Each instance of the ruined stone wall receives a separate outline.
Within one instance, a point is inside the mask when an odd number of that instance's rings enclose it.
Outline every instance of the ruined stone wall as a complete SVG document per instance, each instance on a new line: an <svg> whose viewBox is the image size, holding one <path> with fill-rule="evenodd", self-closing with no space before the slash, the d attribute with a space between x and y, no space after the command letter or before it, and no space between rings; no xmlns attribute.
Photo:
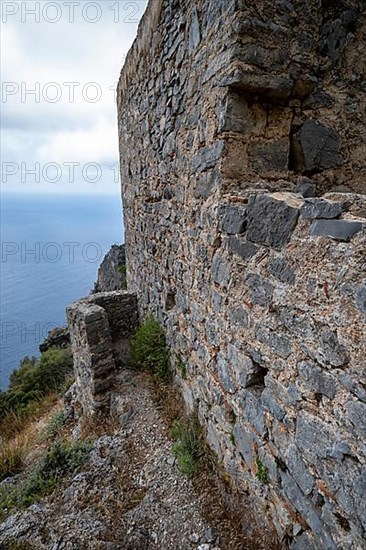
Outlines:
<svg viewBox="0 0 366 550"><path fill-rule="evenodd" d="M361 2L205 0L151 1L121 75L118 91L118 112L129 290L137 293L141 313L153 312L166 328L174 362L183 361L187 367L187 377L176 376L189 407L197 406L209 441L238 489L247 492L264 524L272 522L282 540L293 548L362 548L365 531L365 392L362 380L365 372L366 269L365 128L365 68L362 59L366 28Z"/></svg>
<svg viewBox="0 0 366 550"><path fill-rule="evenodd" d="M111 389L115 381L116 369L127 364L129 342L138 325L138 316L136 295L121 291L97 293L73 303L67 309L67 317L74 362L75 384L75 401L79 403L84 415L89 415L109 411L110 405Z"/></svg>

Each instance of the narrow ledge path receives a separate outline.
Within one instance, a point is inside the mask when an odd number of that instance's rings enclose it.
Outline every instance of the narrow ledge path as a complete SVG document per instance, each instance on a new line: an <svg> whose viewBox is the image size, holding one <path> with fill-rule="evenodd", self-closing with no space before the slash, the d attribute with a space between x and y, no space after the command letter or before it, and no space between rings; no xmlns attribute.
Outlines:
<svg viewBox="0 0 366 550"><path fill-rule="evenodd" d="M215 550L238 549L248 550L276 548L263 540L267 534L258 535L253 529L247 537L236 528L222 505L215 489L209 486L198 486L179 472L172 451L173 443L161 412L152 393L152 385L147 374L124 370L119 375L118 384L113 395L113 408L118 419L110 435L102 435L95 440L89 459L72 478L68 480L52 495L24 511L8 517L0 526L0 548L11 550L13 543L26 544L25 548L41 550L115 550L119 549L134 550ZM247 524L254 525L249 517Z"/></svg>

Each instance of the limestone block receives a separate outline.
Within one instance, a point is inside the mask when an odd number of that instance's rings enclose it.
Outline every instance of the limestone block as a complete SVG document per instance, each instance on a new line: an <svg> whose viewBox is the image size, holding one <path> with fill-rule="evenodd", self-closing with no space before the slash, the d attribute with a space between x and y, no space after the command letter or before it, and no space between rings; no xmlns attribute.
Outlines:
<svg viewBox="0 0 366 550"><path fill-rule="evenodd" d="M324 371L313 363L304 361L304 362L299 363L298 368L300 376L303 381L306 388L316 394L324 395L330 399L334 399L337 388L336 378L329 373Z"/></svg>
<svg viewBox="0 0 366 550"><path fill-rule="evenodd" d="M310 232L311 236L318 237L329 237L336 240L349 242L356 233L360 232L363 228L363 224L361 221L341 220L325 220L321 219L315 221L311 226Z"/></svg>
<svg viewBox="0 0 366 550"><path fill-rule="evenodd" d="M234 427L232 432L235 442L236 447L239 452L248 466L250 468L254 469L256 456L255 449L255 439L252 433L249 429L237 422Z"/></svg>
<svg viewBox="0 0 366 550"><path fill-rule="evenodd" d="M366 318L366 279L365 281L356 287L354 295L355 302L356 306L365 316Z"/></svg>
<svg viewBox="0 0 366 550"><path fill-rule="evenodd" d="M231 269L230 268L230 264L222 257L220 253L216 253L216 254L213 260L212 267L212 276L214 281L221 286L225 287L228 283L230 278Z"/></svg>
<svg viewBox="0 0 366 550"><path fill-rule="evenodd" d="M269 262L267 268L270 273L278 280L283 283L291 285L295 284L296 276L296 272L293 266L287 261L282 257L277 257Z"/></svg>
<svg viewBox="0 0 366 550"><path fill-rule="evenodd" d="M301 173L319 171L342 165L343 160L340 152L341 148L340 138L334 130L312 119L308 119L302 125L298 131L294 134L292 146L293 148L293 160L296 171Z"/></svg>
<svg viewBox="0 0 366 550"><path fill-rule="evenodd" d="M222 231L228 234L234 235L239 234L244 232L246 227L246 210L245 206L235 205L221 205L218 212L219 220L219 226Z"/></svg>
<svg viewBox="0 0 366 550"><path fill-rule="evenodd" d="M199 44L201 39L200 26L198 17L198 13L196 7L194 7L191 13L190 23L189 28L189 52L192 53L197 48ZM171 51L169 57L173 54Z"/></svg>
<svg viewBox="0 0 366 550"><path fill-rule="evenodd" d="M272 299L273 291L273 287L267 280L260 276L254 273L250 273L245 277L245 282L247 286L250 300L254 305L258 305L262 307L265 307L269 305Z"/></svg>
<svg viewBox="0 0 366 550"><path fill-rule="evenodd" d="M347 210L347 202L333 202L321 199L313 198L308 198L300 208L300 213L304 218L313 219L322 218L331 219L340 217L342 213Z"/></svg>
<svg viewBox="0 0 366 550"><path fill-rule="evenodd" d="M305 177L304 177L299 180L299 181L296 186L295 191L296 193L300 193L304 198L308 198L316 196L315 195L316 187L314 183L309 179Z"/></svg>
<svg viewBox="0 0 366 550"><path fill-rule="evenodd" d="M255 336L258 341L267 345L271 352L285 359L286 359L292 354L293 350L293 346L289 337L285 334L279 333L272 330L262 325L257 325L255 329Z"/></svg>
<svg viewBox="0 0 366 550"><path fill-rule="evenodd" d="M248 154L250 166L255 172L286 171L288 168L290 142L287 136L284 138L268 140L264 142L251 144L248 149Z"/></svg>
<svg viewBox="0 0 366 550"><path fill-rule="evenodd" d="M248 211L248 222L247 239L252 242L257 244L264 245L279 250L288 242L296 226L299 214L299 210L290 205L284 200L280 200L274 197L267 195L256 195L249 198Z"/></svg>
<svg viewBox="0 0 366 550"><path fill-rule="evenodd" d="M231 368L234 373L236 380L240 387L247 388L263 381L263 369L257 364L253 362L251 358L235 346L229 343L227 351L227 357Z"/></svg>
<svg viewBox="0 0 366 550"><path fill-rule="evenodd" d="M229 240L229 248L231 252L239 257L244 260L250 260L258 251L260 248L251 242L233 235Z"/></svg>

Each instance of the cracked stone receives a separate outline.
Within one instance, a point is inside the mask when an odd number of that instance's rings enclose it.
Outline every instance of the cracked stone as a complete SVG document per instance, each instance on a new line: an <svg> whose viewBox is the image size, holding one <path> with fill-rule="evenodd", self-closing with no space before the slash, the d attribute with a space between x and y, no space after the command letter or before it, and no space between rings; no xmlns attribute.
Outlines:
<svg viewBox="0 0 366 550"><path fill-rule="evenodd" d="M244 233L246 226L246 207L235 205L224 205L219 208L219 226L221 230L226 233L231 235L235 234Z"/></svg>
<svg viewBox="0 0 366 550"><path fill-rule="evenodd" d="M326 200L315 198L308 198L305 202L300 209L300 214L305 218L311 219L324 218L329 219L338 218L341 214L347 210L347 202L331 202Z"/></svg>
<svg viewBox="0 0 366 550"><path fill-rule="evenodd" d="M312 173L322 171L334 167L339 166L344 162L340 153L341 147L340 138L334 130L312 119L308 119L302 125L298 131L293 135L292 144L292 163L296 171L302 173Z"/></svg>
<svg viewBox="0 0 366 550"><path fill-rule="evenodd" d="M289 205L285 200L281 200L269 195L257 195L249 199L248 208L248 223L247 240L257 244L264 245L279 250L290 240L292 233L296 226L299 214L299 209Z"/></svg>
<svg viewBox="0 0 366 550"><path fill-rule="evenodd" d="M335 240L349 242L354 235L362 230L363 226L362 222L346 220L330 220L320 219L313 222L310 229L311 236L318 237L329 237Z"/></svg>

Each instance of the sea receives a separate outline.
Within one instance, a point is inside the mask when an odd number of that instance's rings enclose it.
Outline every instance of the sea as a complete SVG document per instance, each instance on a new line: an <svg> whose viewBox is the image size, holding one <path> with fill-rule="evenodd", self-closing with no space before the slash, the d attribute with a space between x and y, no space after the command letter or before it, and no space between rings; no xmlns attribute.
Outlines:
<svg viewBox="0 0 366 550"><path fill-rule="evenodd" d="M6 389L10 373L18 367L23 356L38 356L40 344L52 328L66 324L65 308L69 303L89 294L97 278L98 267L112 244L124 243L121 200L119 196L33 195L3 194L0 202L1 220L0 305L0 390Z"/></svg>

